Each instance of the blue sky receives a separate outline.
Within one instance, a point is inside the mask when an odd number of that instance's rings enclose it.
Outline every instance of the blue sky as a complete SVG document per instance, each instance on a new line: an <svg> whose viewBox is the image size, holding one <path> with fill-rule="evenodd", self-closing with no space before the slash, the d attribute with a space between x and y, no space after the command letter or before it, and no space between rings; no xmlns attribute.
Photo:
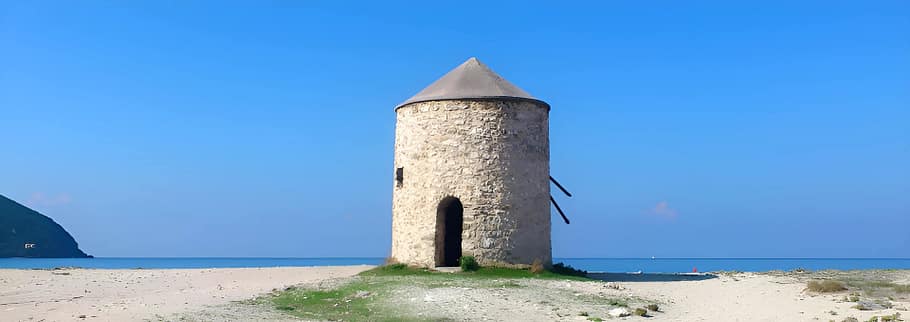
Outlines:
<svg viewBox="0 0 910 322"><path fill-rule="evenodd" d="M551 104L551 171L576 197L558 199L574 223L565 226L554 212L553 243L556 257L910 257L910 32L910 5L905 1L640 2L498 2L351 3L331 2L3 2L0 10L0 193L53 217L75 236L85 251L100 256L387 256L390 238L394 106L473 55L518 86Z"/></svg>

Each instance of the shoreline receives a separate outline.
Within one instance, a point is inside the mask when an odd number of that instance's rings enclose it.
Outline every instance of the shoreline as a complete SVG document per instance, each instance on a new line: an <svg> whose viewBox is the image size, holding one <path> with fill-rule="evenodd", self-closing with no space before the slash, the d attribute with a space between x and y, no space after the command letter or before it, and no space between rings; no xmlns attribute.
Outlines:
<svg viewBox="0 0 910 322"><path fill-rule="evenodd" d="M829 269L845 270L860 269L910 269L910 259L896 258L654 258L555 258L553 263L560 262L592 272L602 272L617 273L642 271L646 273L672 273L734 271L761 272L776 270L788 271L798 269L816 270ZM69 268L76 267L90 269L189 269L234 268L296 267L367 265L382 265L384 258L366 257L315 257L311 258L289 257L99 257L91 259L39 258L0 258L0 269L48 269L65 267Z"/></svg>

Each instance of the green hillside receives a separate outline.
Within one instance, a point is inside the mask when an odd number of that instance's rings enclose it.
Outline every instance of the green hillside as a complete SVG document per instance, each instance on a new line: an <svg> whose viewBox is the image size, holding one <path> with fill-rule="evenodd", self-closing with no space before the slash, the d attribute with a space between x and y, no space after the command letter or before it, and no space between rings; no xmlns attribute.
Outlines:
<svg viewBox="0 0 910 322"><path fill-rule="evenodd" d="M43 215L4 196L0 195L0 257L32 257L36 258L85 257L91 257L78 249L77 243L71 235L49 217Z"/></svg>

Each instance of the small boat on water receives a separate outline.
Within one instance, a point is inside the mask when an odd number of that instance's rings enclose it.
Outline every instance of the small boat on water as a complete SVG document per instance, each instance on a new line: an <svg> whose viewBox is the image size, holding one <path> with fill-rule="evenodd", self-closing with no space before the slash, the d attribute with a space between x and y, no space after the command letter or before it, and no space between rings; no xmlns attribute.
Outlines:
<svg viewBox="0 0 910 322"><path fill-rule="evenodd" d="M631 272L627 272L627 274L636 275L641 275L643 273L640 269L639 271Z"/></svg>

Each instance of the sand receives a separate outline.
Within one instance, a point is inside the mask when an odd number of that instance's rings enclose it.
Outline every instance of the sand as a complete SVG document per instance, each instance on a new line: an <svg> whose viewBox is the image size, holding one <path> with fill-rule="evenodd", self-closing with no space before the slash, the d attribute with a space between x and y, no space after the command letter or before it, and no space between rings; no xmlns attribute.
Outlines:
<svg viewBox="0 0 910 322"><path fill-rule="evenodd" d="M214 269L135 269L113 270L91 269L41 270L22 270L0 269L0 321L118 321L171 320L175 313L199 311L209 307L252 298L260 294L298 284L316 282L322 280L352 276L372 266L346 266L338 267L250 268Z"/></svg>
<svg viewBox="0 0 910 322"><path fill-rule="evenodd" d="M656 321L839 321L852 316L864 321L871 317L899 312L909 318L910 300L904 296L891 302L895 308L861 312L853 307L856 303L842 301L846 293L818 294L806 291L805 276L789 274L738 273L723 274L716 278L696 281L628 282L589 282L528 279L520 281L522 288L487 288L439 287L410 290L400 297L402 310L418 309L428 316L446 316L477 320L543 321L587 321L580 311L598 314L607 320ZM371 266L328 267L217 269L119 270L72 269L62 270L0 270L0 321L49 321L236 320L290 320L294 319L267 306L237 303L287 286L324 284L347 279ZM661 311L649 318L635 317L608 320L604 313L610 308L575 306L579 294L632 298L641 303L660 303ZM910 281L910 271L901 271L899 281Z"/></svg>
<svg viewBox="0 0 910 322"><path fill-rule="evenodd" d="M655 321L840 321L848 317L854 317L866 322L872 316L890 315L899 312L894 309L871 311L862 311L852 308L857 303L842 301L847 292L819 294L806 291L806 281L790 276L777 276L758 273L742 273L694 282L656 282L624 283L633 295L664 301L665 313L655 315ZM910 308L910 303L906 299L893 302L896 308ZM903 316L908 316L907 312L901 312Z"/></svg>
<svg viewBox="0 0 910 322"><path fill-rule="evenodd" d="M616 282L525 279L517 281L520 287L501 288L493 287L465 287L461 285L421 287L414 286L404 289L392 300L393 306L408 310L411 315L435 317L458 317L467 321L586 321L593 319L637 321L841 321L850 316L866 322L872 317L901 313L904 319L910 318L910 294L902 294L889 301L894 308L864 311L853 308L857 303L843 300L851 291L820 294L806 291L806 280L818 278L815 274L778 273L752 273L718 274L716 278L699 280L647 282ZM651 317L608 318L608 311L613 308L602 301L590 301L591 296L612 299L622 299L633 309L653 304L659 304L660 312L649 312ZM910 277L910 270L891 273Z"/></svg>

